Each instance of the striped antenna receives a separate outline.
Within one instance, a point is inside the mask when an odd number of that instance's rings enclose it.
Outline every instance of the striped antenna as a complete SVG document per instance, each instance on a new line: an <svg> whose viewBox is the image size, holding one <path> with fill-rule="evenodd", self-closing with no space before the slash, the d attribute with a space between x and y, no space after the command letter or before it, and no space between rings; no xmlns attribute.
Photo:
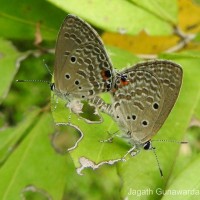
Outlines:
<svg viewBox="0 0 200 200"><path fill-rule="evenodd" d="M171 140L161 139L158 139L154 140L150 140L153 142L168 142L173 143L184 144L188 144L188 142L186 141L181 141Z"/></svg>
<svg viewBox="0 0 200 200"><path fill-rule="evenodd" d="M16 80L16 82L31 82L44 83L48 83L46 84L50 85L51 89L54 85L55 84L48 81L42 80ZM49 68L44 59L43 60L44 65L47 70L50 75L51 73L51 76L53 76Z"/></svg>
<svg viewBox="0 0 200 200"><path fill-rule="evenodd" d="M43 83L47 83L49 85L53 84L52 83L48 81L42 80L16 80L16 82L34 82Z"/></svg>

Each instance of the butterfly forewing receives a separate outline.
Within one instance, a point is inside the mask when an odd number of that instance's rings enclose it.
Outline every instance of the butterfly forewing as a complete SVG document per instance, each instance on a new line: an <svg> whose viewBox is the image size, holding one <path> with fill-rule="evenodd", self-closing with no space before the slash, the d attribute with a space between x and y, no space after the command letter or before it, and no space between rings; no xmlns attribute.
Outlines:
<svg viewBox="0 0 200 200"><path fill-rule="evenodd" d="M58 91L62 93L68 93L72 96L76 98L83 98L92 96L96 94L110 90L113 77L113 71L112 66L102 42L100 38L94 29L88 24L79 18L72 15L68 15L64 21L61 27L58 37L56 47L55 69L54 72L55 85Z"/></svg>

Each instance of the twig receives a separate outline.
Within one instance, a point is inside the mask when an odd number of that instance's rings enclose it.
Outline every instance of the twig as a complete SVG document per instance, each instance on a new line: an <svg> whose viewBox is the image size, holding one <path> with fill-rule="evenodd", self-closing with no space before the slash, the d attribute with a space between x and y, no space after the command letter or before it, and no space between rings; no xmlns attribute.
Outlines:
<svg viewBox="0 0 200 200"><path fill-rule="evenodd" d="M182 31L182 29L181 31L179 27L175 27L174 30L174 34L178 36L180 39L179 43L176 45L172 47L165 51L165 53L171 53L176 52L182 49L183 48L190 42L194 39L196 35L194 34L187 34Z"/></svg>

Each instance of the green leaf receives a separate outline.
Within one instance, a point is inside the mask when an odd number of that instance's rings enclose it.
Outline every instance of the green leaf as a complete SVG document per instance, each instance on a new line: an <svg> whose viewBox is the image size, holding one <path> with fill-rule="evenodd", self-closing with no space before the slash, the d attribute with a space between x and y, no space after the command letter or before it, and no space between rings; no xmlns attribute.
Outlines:
<svg viewBox="0 0 200 200"><path fill-rule="evenodd" d="M159 18L152 13L139 7L128 1L120 0L111 1L103 0L84 1L81 5L79 0L72 0L74 1L68 0L64 1L54 0L47 0L50 2L69 13L75 14L83 18L92 24L102 29L107 31L125 33L134 35L144 30L151 35L168 35L172 33L172 28L171 24ZM173 4L172 7L176 7L176 4ZM110 15L112 12L112 18Z"/></svg>
<svg viewBox="0 0 200 200"><path fill-rule="evenodd" d="M194 38L193 41L194 42L195 42L199 43L200 41L200 33L197 33Z"/></svg>
<svg viewBox="0 0 200 200"><path fill-rule="evenodd" d="M156 16L157 16L162 19L166 21L168 21L173 24L177 24L178 14L178 7L177 0L170 0L166 1L160 0L149 0L147 1L143 0L137 1L139 0L130 0L133 2L137 5L143 8L152 13Z"/></svg>
<svg viewBox="0 0 200 200"><path fill-rule="evenodd" d="M13 80L13 78L18 70L20 62L20 59L22 59L22 53L18 52L10 42L0 38L0 72L1 70L0 77L1 82L0 93L0 105L2 102L6 97L10 87ZM9 51L9 55L8 53Z"/></svg>
<svg viewBox="0 0 200 200"><path fill-rule="evenodd" d="M200 99L195 109L195 114L194 112L195 116L196 117L200 120Z"/></svg>
<svg viewBox="0 0 200 200"><path fill-rule="evenodd" d="M200 192L200 177L198 176L200 167L200 158L199 156L189 164L176 178L171 184L171 185L167 187L165 192L166 192L162 199L163 200L174 200L172 199L180 200L184 199L185 200L195 200L199 198ZM172 193L171 195L169 194ZM175 195L172 194L174 193ZM179 191L179 195L178 193Z"/></svg>
<svg viewBox="0 0 200 200"><path fill-rule="evenodd" d="M39 110L34 110L33 112L29 112L26 118L19 124L15 127L9 127L0 131L0 165L2 165L2 164L12 152L13 151L14 151L17 144L24 135L29 131L30 127L34 124L35 120L39 113Z"/></svg>
<svg viewBox="0 0 200 200"><path fill-rule="evenodd" d="M111 160L116 159L120 157L120 153L121 149L123 153L123 148L118 150L118 146L119 145L113 144L103 144L99 142L99 140L106 139L108 135L107 130L111 133L115 133L118 129L116 124L112 121L110 117L102 113L103 123L97 124L89 124L87 123L76 115L72 113L70 114L68 108L65 108L65 102L59 99L59 102L57 106L55 111L52 112L53 116L56 123L69 123L69 114L70 116L70 126L81 132L81 139L77 146L79 147L77 149L76 147L73 151L69 151L72 157L75 164L76 169L77 168L81 167L79 159L82 157L88 158L96 163L100 163L101 162L109 159ZM113 153L110 149L112 145L112 149L118 151L119 153Z"/></svg>
<svg viewBox="0 0 200 200"><path fill-rule="evenodd" d="M131 66L138 61L139 61L139 58L133 54L128 51L123 50L123 54L121 49L113 46L107 46L109 56L112 57L112 61L114 69L115 68L120 69Z"/></svg>
<svg viewBox="0 0 200 200"><path fill-rule="evenodd" d="M66 14L63 11L59 10L47 2L45 1L28 1L24 0L18 1L13 1L9 3L5 0L1 0L0 15L0 24L1 28L0 31L0 35L3 37L17 39L30 39L34 40L36 31L40 30L41 34L42 34L42 38L47 39L53 39L56 37L57 31ZM45 8L44 12L37 12L42 9Z"/></svg>
<svg viewBox="0 0 200 200"><path fill-rule="evenodd" d="M26 187L31 185L38 188L38 192L42 191L53 199L61 199L63 193L65 181L65 174L67 170L66 163L66 159L64 156L60 155L54 151L51 145L51 135L54 129L53 129L51 117L49 114L46 113L41 115L41 117L38 116L37 123L32 128L25 139L23 140L0 170L1 183L0 186L0 197L2 200L13 199L21 199L23 189L24 190L28 188Z"/></svg>

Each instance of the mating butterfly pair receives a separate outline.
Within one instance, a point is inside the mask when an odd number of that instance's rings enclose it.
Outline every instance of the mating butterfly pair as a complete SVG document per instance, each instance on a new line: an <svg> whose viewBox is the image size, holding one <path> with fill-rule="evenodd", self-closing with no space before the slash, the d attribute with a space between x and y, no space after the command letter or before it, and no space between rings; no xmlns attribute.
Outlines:
<svg viewBox="0 0 200 200"><path fill-rule="evenodd" d="M139 63L129 68L116 73L113 68L105 49L102 41L94 29L88 24L74 15L68 15L62 25L57 40L55 58L54 79L55 81L53 89L56 95L68 100L79 99L85 99L97 105L100 109L113 117L123 129L129 138L131 143L137 146L146 145L152 137L160 129L174 105L179 93L182 81L182 70L180 66L174 62L163 60L156 60ZM101 98L95 96L104 92L111 92L113 99L112 105L106 105Z"/></svg>

